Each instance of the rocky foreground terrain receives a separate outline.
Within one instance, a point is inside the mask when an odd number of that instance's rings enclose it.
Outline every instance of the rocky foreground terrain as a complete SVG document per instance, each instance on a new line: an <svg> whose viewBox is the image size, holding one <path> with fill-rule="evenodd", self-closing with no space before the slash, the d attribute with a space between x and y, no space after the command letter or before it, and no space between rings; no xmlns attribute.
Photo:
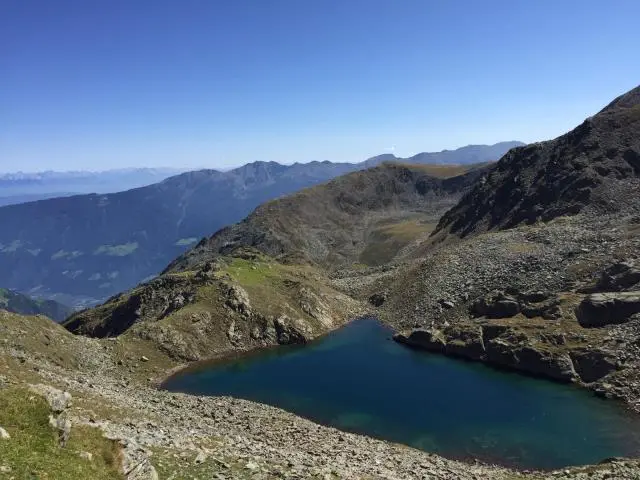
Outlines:
<svg viewBox="0 0 640 480"><path fill-rule="evenodd" d="M0 440L0 478L58 478L195 479L225 478L268 479L278 478L357 479L535 479L552 478L627 479L638 478L640 460L611 459L597 466L569 468L551 472L520 472L496 466L450 460L407 447L323 427L276 408L226 397L203 397L172 393L156 389L155 382L179 364L161 351L150 341L127 337L96 339L73 335L44 317L26 317L0 312L0 405L23 409L42 398L46 399L49 413L39 422L48 428L37 440L50 446L47 458L36 452L38 460L30 464L26 454L16 455L24 444L39 445L30 429L0 414L0 425L7 437ZM105 444L87 440L88 432L96 432ZM10 402L16 396L22 401L17 407ZM59 455L65 461L63 468L56 462Z"/></svg>
<svg viewBox="0 0 640 480"><path fill-rule="evenodd" d="M11 411L11 397L27 404L47 400L51 413L48 434L56 449L46 459L73 452L79 468L93 468L93 478L245 478L478 479L555 478L640 479L639 459L609 459L598 465L568 468L552 472L521 472L471 461L453 461L406 447L322 427L275 408L228 398L209 398L161 392L155 386L172 371L192 361L281 344L304 343L365 313L372 313L397 330L396 339L411 346L564 382L573 382L606 397L622 398L632 410L640 408L640 87L624 95L571 132L555 140L513 149L495 165L466 168L399 165L383 165L265 204L239 224L221 230L173 262L159 278L113 297L101 306L72 315L62 327L42 318L0 313L0 397ZM33 471L15 455L21 438L36 434L0 415L0 473L20 478ZM82 442L90 427L96 427L101 437Z"/></svg>

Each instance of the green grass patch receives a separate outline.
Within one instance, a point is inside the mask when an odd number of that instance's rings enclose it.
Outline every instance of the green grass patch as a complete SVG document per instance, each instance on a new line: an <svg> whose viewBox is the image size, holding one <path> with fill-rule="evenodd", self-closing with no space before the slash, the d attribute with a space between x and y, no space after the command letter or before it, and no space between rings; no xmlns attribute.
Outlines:
<svg viewBox="0 0 640 480"><path fill-rule="evenodd" d="M0 390L0 424L12 437L7 440L0 440L0 465L12 468L9 476L18 479L91 479L96 480L125 478L120 471L120 448L116 443L103 437L100 430L86 426L73 426L69 440L64 448L58 445L57 433L49 424L50 408L44 399L23 389ZM87 452L93 455L92 460L81 458L79 452Z"/></svg>
<svg viewBox="0 0 640 480"><path fill-rule="evenodd" d="M232 278L244 287L249 287L275 281L281 279L282 275L282 266L273 262L258 260L248 260L240 258L233 258L226 270Z"/></svg>

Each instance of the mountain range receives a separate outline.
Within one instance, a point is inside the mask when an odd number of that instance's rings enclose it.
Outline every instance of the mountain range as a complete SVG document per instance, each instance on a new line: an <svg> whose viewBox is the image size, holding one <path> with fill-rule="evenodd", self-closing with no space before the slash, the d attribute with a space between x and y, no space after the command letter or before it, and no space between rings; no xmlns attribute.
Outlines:
<svg viewBox="0 0 640 480"><path fill-rule="evenodd" d="M28 172L20 172L0 174L0 206L84 193L107 193L123 191L156 183L176 174L182 173L186 169L168 168L131 168L127 169L116 169L96 172L86 171L69 171L65 172L49 171L32 173Z"/></svg>
<svg viewBox="0 0 640 480"><path fill-rule="evenodd" d="M65 465L97 466L107 457L110 465L137 478L176 478L188 471L198 478L264 476L295 478L335 477L346 478L569 479L639 478L640 459L611 457L592 465L565 465L556 471L518 470L511 465L512 456L527 453L515 434L503 457L489 463L440 457L432 437L412 448L320 425L266 404L228 397L166 392L156 385L189 362L208 359L217 362L278 345L304 344L363 315L374 316L393 331L393 340L415 349L448 356L572 385L570 408L581 408L578 388L625 404L630 412L619 412L624 423L640 410L640 91L638 86L563 136L544 142L513 148L497 162L466 165L431 165L381 161L372 168L349 172L324 183L264 202L241 221L217 230L176 257L157 277L115 295L102 304L73 314L60 326L41 317L24 317L0 311L0 380L3 386L2 447L21 445L25 425L38 424L38 438L57 439L54 452L70 451ZM512 401L524 409L537 398L513 394ZM132 245L98 250L126 257ZM89 429L93 437L76 448L78 436L86 433L87 423L101 427ZM541 437L563 439L563 426ZM22 473L33 471L30 465L12 460ZM203 365L191 365L186 371L198 376ZM265 370L261 382L283 373ZM255 174L268 183L273 177ZM614 415L602 405L603 416ZM506 391L490 387L497 396Z"/></svg>
<svg viewBox="0 0 640 480"><path fill-rule="evenodd" d="M261 203L384 161L436 162L443 164L466 164L496 160L517 142L506 142L490 146L468 146L457 150L434 153L423 153L407 159L380 155L359 164L323 162L299 163L284 165L273 162L255 162L229 171L205 170L183 173L154 184L118 193L77 195L1 207L0 215L0 285L27 293L52 298L73 306L86 306L113 295L157 274L174 258L199 241L201 237L240 220ZM35 178L19 176L5 178L4 182L39 182ZM158 172L143 170L133 172L147 176Z"/></svg>
<svg viewBox="0 0 640 480"><path fill-rule="evenodd" d="M57 322L63 321L72 313L72 309L52 300L33 299L17 292L5 289L0 289L0 309L23 315L44 315Z"/></svg>

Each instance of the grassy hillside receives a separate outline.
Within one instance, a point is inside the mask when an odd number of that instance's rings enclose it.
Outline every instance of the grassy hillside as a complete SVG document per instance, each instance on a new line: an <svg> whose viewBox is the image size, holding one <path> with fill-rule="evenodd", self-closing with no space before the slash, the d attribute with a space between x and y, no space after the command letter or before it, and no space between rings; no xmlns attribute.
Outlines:
<svg viewBox="0 0 640 480"><path fill-rule="evenodd" d="M428 232L428 228L409 229L400 227L395 230L387 228L394 223L409 225L415 218L422 225L436 223L441 214L455 204L487 167L468 166L410 165L386 163L375 168L346 175L322 185L303 190L295 194L263 204L242 222L221 230L173 262L166 271L177 271L209 261L243 246L255 248L273 257L293 262L310 262L326 268L362 263L376 265L390 260L405 246ZM387 242L388 237L401 231L402 235L396 235L398 242ZM372 250L381 250L382 257L372 254Z"/></svg>
<svg viewBox="0 0 640 480"><path fill-rule="evenodd" d="M0 389L0 424L10 435L10 440L0 440L0 465L9 469L7 478L91 479L100 480L125 479L121 469L120 447L117 442L105 438L99 429L86 426L79 426L72 429L68 440L64 447L59 446L58 433L49 423L51 410L45 399L24 388L15 388Z"/></svg>

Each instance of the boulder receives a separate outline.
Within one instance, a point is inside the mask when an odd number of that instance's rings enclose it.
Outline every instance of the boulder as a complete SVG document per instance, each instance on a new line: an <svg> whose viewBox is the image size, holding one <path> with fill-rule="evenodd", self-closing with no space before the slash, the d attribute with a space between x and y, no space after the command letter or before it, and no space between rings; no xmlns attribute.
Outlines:
<svg viewBox="0 0 640 480"><path fill-rule="evenodd" d="M446 354L473 360L480 360L485 353L485 348L483 343L482 330L479 326L473 326L469 328L450 328L446 330L447 342L445 348Z"/></svg>
<svg viewBox="0 0 640 480"><path fill-rule="evenodd" d="M565 382L573 381L577 376L571 359L568 354L556 354L528 345L510 342L502 338L495 338L485 342L486 357L488 362L492 364L516 370L521 372Z"/></svg>
<svg viewBox="0 0 640 480"><path fill-rule="evenodd" d="M71 421L66 413L56 417L54 415L50 415L49 420L50 425L57 430L59 443L61 447L65 446L70 436L72 425Z"/></svg>
<svg viewBox="0 0 640 480"><path fill-rule="evenodd" d="M223 283L221 286L226 290L225 294L226 294L225 304L231 309L248 317L251 313L251 307L248 293L239 285L228 283Z"/></svg>
<svg viewBox="0 0 640 480"><path fill-rule="evenodd" d="M568 354L555 354L534 348L535 347L526 346L518 349L515 353L517 360L517 369L533 374L546 377L561 381L570 382L577 377L571 358Z"/></svg>
<svg viewBox="0 0 640 480"><path fill-rule="evenodd" d="M561 318L562 314L559 303L555 300L545 302L536 304L524 304L521 311L523 315L529 318L541 317L547 320L553 320Z"/></svg>
<svg viewBox="0 0 640 480"><path fill-rule="evenodd" d="M529 318L540 317L550 320L557 319L562 316L562 312L560 308L558 299L548 292L542 291L527 291L521 292L517 289L508 287L505 291L495 290L484 296L477 299L472 305L470 311L471 315L475 317L484 317L492 319L509 318L514 316L520 313Z"/></svg>
<svg viewBox="0 0 640 480"><path fill-rule="evenodd" d="M581 380L586 383L590 383L598 380L616 370L616 361L614 357L605 352L598 350L580 350L571 352L571 356L577 373Z"/></svg>
<svg viewBox="0 0 640 480"><path fill-rule="evenodd" d="M380 307L384 304L387 299L387 294L383 292L384 293L375 293L369 297L369 303L375 307Z"/></svg>
<svg viewBox="0 0 640 480"><path fill-rule="evenodd" d="M288 344L301 344L306 343L307 340L304 334L293 324L296 323L283 314L274 320L273 324L276 334L278 343L283 345Z"/></svg>
<svg viewBox="0 0 640 480"><path fill-rule="evenodd" d="M443 353L445 352L446 341L443 332L437 329L417 329L408 334L398 333L393 338L400 343L419 348L432 352Z"/></svg>
<svg viewBox="0 0 640 480"><path fill-rule="evenodd" d="M7 440L11 438L9 434L4 428L0 427L0 439L5 440Z"/></svg>
<svg viewBox="0 0 640 480"><path fill-rule="evenodd" d="M402 333L394 335L394 340L418 348L433 352L474 360L480 360L484 354L484 348L481 327L474 325L469 326L463 326L449 327L442 330L434 328L426 329L418 329L414 330L407 335Z"/></svg>
<svg viewBox="0 0 640 480"><path fill-rule="evenodd" d="M455 303L453 301L442 299L441 298L438 302L440 306L444 308L445 309L451 309L455 307Z"/></svg>
<svg viewBox="0 0 640 480"><path fill-rule="evenodd" d="M640 283L640 268L636 267L632 262L618 262L605 269L600 278L596 286L597 291L622 291L630 288Z"/></svg>
<svg viewBox="0 0 640 480"><path fill-rule="evenodd" d="M576 316L580 324L584 327L602 327L611 324L620 324L629 321L632 316L640 312L640 291L632 291L628 292L618 292L598 293L587 296L578 306L576 310Z"/></svg>
<svg viewBox="0 0 640 480"><path fill-rule="evenodd" d="M207 454L204 451L200 450L199 450L197 455L194 461L194 463L199 465L200 464L205 463L208 458Z"/></svg>
<svg viewBox="0 0 640 480"><path fill-rule="evenodd" d="M67 392L48 385L39 384L31 386L31 389L37 393L44 396L47 401L48 402L53 413L59 414L67 409L72 404L72 396Z"/></svg>
<svg viewBox="0 0 640 480"><path fill-rule="evenodd" d="M89 452L83 451L79 453L79 457L90 462L91 461L93 460L93 454Z"/></svg>
<svg viewBox="0 0 640 480"><path fill-rule="evenodd" d="M471 314L476 317L499 318L507 318L512 317L519 313L521 309L520 304L516 298L501 291L494 291L478 299L471 305Z"/></svg>
<svg viewBox="0 0 640 480"><path fill-rule="evenodd" d="M538 303L546 301L551 295L549 292L536 290L537 291L530 291L522 292L519 296L520 299L525 302Z"/></svg>

